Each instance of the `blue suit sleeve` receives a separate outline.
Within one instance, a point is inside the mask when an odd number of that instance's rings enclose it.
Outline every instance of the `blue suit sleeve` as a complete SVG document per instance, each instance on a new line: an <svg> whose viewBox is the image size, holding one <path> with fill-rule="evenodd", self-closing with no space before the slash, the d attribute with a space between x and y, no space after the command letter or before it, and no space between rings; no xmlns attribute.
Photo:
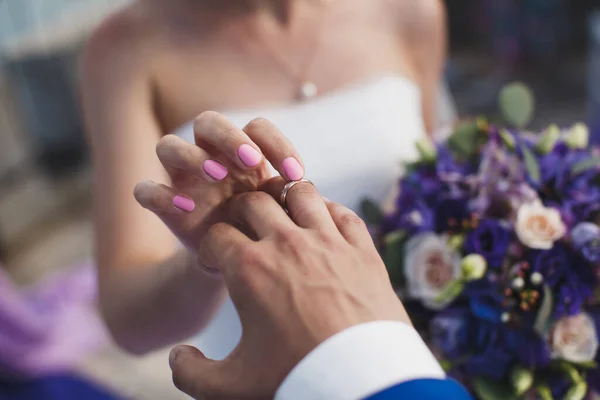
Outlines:
<svg viewBox="0 0 600 400"><path fill-rule="evenodd" d="M441 379L424 379L420 380L415 380L402 383L378 393L365 399L366 400L461 400L472 400L472 398L465 388L456 381L449 379L439 380Z"/></svg>

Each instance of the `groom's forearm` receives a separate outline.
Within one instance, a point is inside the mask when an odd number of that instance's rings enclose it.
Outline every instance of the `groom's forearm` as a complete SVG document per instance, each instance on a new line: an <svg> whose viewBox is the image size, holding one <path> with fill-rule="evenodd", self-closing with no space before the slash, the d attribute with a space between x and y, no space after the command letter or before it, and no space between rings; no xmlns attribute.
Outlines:
<svg viewBox="0 0 600 400"><path fill-rule="evenodd" d="M118 345L133 354L143 354L156 349L188 338L202 329L211 319L226 297L226 290L221 277L204 272L196 264L196 257L186 250L182 249L164 262L136 267L114 269L112 273L100 280L100 303L102 312L112 336Z"/></svg>

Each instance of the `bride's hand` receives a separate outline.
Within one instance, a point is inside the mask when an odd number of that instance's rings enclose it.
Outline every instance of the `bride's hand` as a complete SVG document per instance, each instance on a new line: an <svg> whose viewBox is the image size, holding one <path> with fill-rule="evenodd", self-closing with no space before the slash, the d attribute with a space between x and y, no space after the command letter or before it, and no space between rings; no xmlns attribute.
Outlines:
<svg viewBox="0 0 600 400"><path fill-rule="evenodd" d="M244 129L240 129L222 115L215 112L205 112L196 118L194 125L195 144L190 143L174 135L167 135L160 140L156 149L158 158L170 176L172 186L147 181L139 183L134 190L134 195L140 205L156 214L188 249L195 250L209 227L222 217L218 215L219 206L233 195L238 193L255 190L272 176L267 161L284 177L289 180L297 180L303 177L304 169L301 159L293 145L273 124L264 119L254 119Z"/></svg>

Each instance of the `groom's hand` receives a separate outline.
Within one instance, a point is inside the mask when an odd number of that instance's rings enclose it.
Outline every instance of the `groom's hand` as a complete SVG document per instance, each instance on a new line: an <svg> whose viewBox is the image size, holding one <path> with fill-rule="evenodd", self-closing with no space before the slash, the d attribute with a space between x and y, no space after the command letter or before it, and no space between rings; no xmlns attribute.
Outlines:
<svg viewBox="0 0 600 400"><path fill-rule="evenodd" d="M210 361L197 349L185 346L176 347L171 354L170 363L175 384L183 391L197 399L272 398L286 376L301 359L327 338L351 326L377 320L396 320L410 322L391 286L387 272L364 223L357 215L340 205L324 201L313 186L307 183L299 183L290 190L287 202L289 216L273 198L278 198L285 183L280 177L270 181L265 190L273 195L262 192L245 193L231 200L228 206L229 223L216 224L203 239L200 248L201 258L209 267L222 271L242 323L243 335L238 346L225 361ZM251 239L241 231L247 232Z"/></svg>

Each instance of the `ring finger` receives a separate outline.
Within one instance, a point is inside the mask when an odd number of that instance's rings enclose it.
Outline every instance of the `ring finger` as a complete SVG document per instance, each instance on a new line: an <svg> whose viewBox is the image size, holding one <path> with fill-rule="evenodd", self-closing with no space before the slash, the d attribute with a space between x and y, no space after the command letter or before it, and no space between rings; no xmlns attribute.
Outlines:
<svg viewBox="0 0 600 400"><path fill-rule="evenodd" d="M281 205L287 209L292 220L299 226L305 228L313 229L338 230L329 212L325 202L317 190L315 186L307 182L297 182L288 191L286 199L286 204ZM288 183L282 177L272 179L264 185L264 190L272 196L279 202L282 193Z"/></svg>

